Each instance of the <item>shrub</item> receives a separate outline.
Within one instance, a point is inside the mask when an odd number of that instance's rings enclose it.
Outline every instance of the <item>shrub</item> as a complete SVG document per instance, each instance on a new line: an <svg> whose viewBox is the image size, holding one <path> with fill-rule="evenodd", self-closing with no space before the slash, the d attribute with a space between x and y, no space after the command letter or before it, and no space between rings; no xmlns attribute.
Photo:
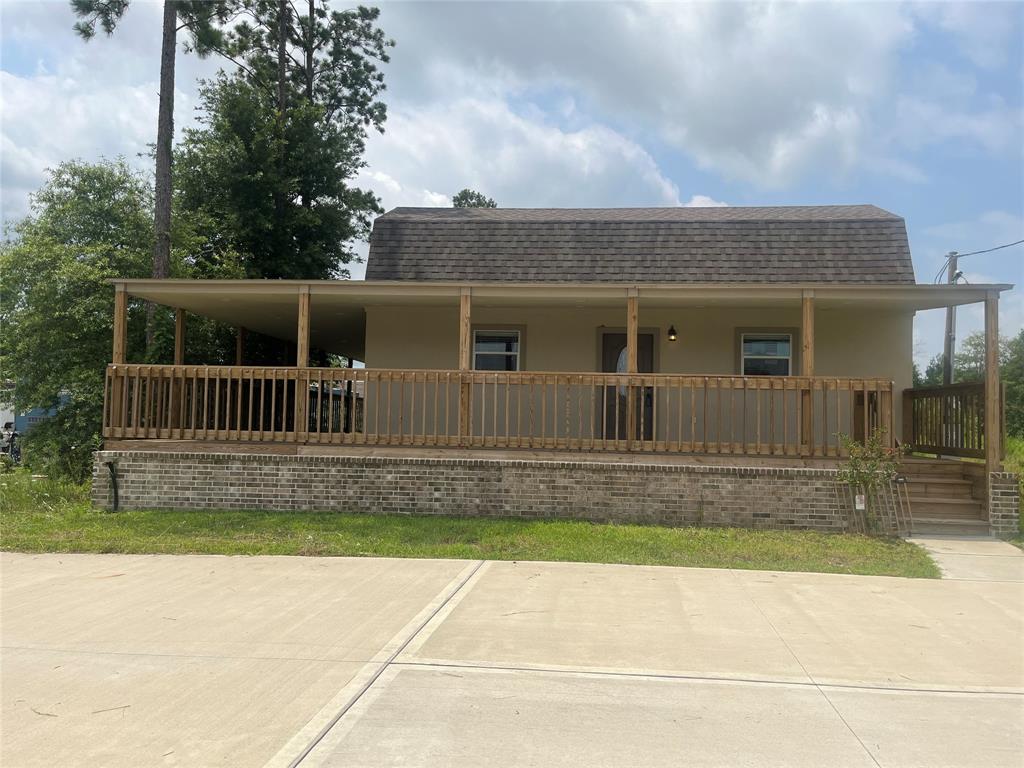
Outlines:
<svg viewBox="0 0 1024 768"><path fill-rule="evenodd" d="M854 493L863 493L865 500L864 516L867 530L876 532L879 527L875 507L878 490L892 482L897 476L902 449L885 445L886 430L880 427L874 429L862 444L844 433L839 435L842 445L848 456L847 463L839 470L839 479L850 486Z"/></svg>

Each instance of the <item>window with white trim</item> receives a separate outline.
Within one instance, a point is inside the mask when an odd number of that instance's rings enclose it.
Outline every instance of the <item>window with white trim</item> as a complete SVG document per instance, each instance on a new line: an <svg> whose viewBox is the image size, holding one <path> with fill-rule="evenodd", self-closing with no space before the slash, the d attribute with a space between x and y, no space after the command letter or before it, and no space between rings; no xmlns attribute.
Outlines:
<svg viewBox="0 0 1024 768"><path fill-rule="evenodd" d="M792 355L793 339L792 334L780 333L743 333L741 337L741 374L745 376L790 376L792 369Z"/></svg>
<svg viewBox="0 0 1024 768"><path fill-rule="evenodd" d="M473 336L474 369L485 371L520 371L520 359L521 347L520 330L474 330Z"/></svg>

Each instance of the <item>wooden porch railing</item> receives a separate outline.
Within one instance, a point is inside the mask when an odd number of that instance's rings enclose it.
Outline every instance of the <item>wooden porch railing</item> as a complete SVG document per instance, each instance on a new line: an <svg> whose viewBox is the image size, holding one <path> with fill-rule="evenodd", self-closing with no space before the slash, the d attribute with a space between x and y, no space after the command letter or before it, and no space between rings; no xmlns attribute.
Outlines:
<svg viewBox="0 0 1024 768"><path fill-rule="evenodd" d="M966 382L903 390L903 441L916 451L950 456L985 458L985 382Z"/></svg>
<svg viewBox="0 0 1024 768"><path fill-rule="evenodd" d="M892 382L886 380L812 377L751 377L704 375L507 372L471 371L112 365L107 368L103 435L113 439L161 439L359 445L444 446L802 456L841 456L839 432L860 437L881 426L892 439Z"/></svg>

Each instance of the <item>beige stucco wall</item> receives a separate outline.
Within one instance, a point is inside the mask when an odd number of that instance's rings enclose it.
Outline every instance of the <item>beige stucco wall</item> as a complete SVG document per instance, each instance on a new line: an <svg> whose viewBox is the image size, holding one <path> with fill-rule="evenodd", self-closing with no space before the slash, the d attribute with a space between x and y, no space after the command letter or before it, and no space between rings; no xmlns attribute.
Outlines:
<svg viewBox="0 0 1024 768"><path fill-rule="evenodd" d="M655 372L736 375L739 371L738 333L742 330L793 330L795 348L799 350L800 307L714 307L640 308L640 329L656 331ZM856 309L819 309L816 313L816 375L823 376L884 378L894 381L894 428L899 432L902 389L912 386L912 313ZM590 373L600 369L599 329L623 329L626 311L609 308L497 308L476 306L471 320L474 328L524 327L522 370ZM374 368L452 369L457 367L458 316L456 307L387 307L367 307L366 367ZM672 343L665 337L669 325L674 325L680 338ZM844 403L842 431L851 430ZM799 374L799 358L794 360L794 374Z"/></svg>
<svg viewBox="0 0 1024 768"><path fill-rule="evenodd" d="M658 372L738 374L737 329L796 329L799 335L800 308L687 307L674 309L652 308L640 308L639 323L642 329L656 329L656 368ZM819 309L816 313L816 374L827 376L880 377L894 380L899 390L912 384L912 313L856 309ZM601 327L623 329L626 312L612 309L489 308L476 307L472 317L474 327L525 326L523 369L541 371L597 371L600 366L598 332ZM375 368L456 368L458 353L458 317L456 307L388 307L367 307L366 365ZM669 343L664 332L673 324L680 335L677 341Z"/></svg>

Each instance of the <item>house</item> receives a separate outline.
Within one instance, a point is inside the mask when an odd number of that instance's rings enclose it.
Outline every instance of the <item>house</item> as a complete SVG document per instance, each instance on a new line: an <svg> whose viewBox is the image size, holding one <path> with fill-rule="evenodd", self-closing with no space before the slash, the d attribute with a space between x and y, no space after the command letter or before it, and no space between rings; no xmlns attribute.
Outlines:
<svg viewBox="0 0 1024 768"><path fill-rule="evenodd" d="M891 497L917 517L956 530L1016 531L1016 483L1000 469L999 370L991 364L984 383L912 390L912 321L919 310L983 302L990 353L994 355L999 294L1012 286L916 284L904 219L871 205L800 207L583 209L394 209L374 222L365 282L116 280L114 359L108 370L104 424L105 450L97 455L95 502L110 505L115 477L121 504L147 506L261 507L549 517L849 529L853 517L835 475L846 451L841 435L860 440L878 430L890 446L899 441L945 458L905 462L908 484ZM271 367L239 357L234 366L183 366L188 312L295 343L295 366ZM124 359L128 298L149 300L176 309L175 364L138 366ZM364 363L364 367L309 368L311 347Z"/></svg>
<svg viewBox="0 0 1024 768"><path fill-rule="evenodd" d="M36 424L49 418L56 414L57 409L68 402L69 396L65 391L60 394L57 408L35 408L23 413L19 413L14 410L12 405L14 396L15 382L9 380L0 382L0 426L9 424L13 425L14 430L23 435L29 429Z"/></svg>

